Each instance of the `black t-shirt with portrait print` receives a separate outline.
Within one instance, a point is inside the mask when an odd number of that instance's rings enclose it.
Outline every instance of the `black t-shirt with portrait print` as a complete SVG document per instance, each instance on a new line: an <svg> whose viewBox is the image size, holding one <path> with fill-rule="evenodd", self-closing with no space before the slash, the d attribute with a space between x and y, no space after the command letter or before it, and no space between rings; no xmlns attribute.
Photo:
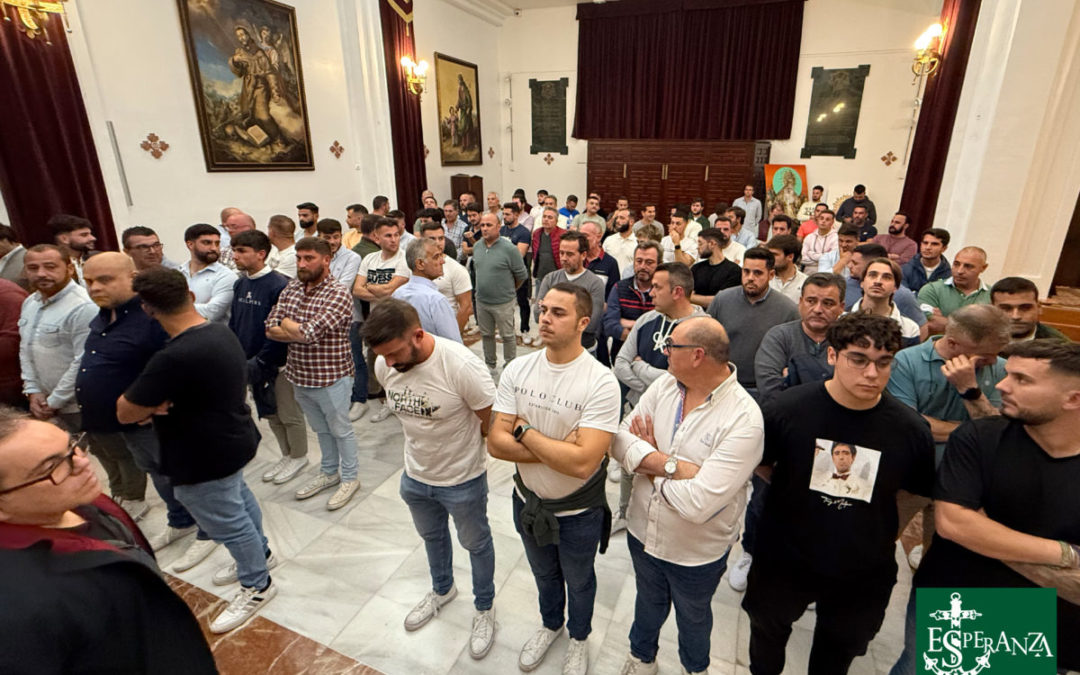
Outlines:
<svg viewBox="0 0 1080 675"><path fill-rule="evenodd" d="M763 408L765 435L764 464L774 464L771 484L755 541L755 564L794 566L814 575L839 581L855 572L865 577L895 578L896 568L894 553L898 527L896 496L899 489L930 497L934 478L934 444L927 421L885 391L874 408L856 411L842 406L828 394L824 381L795 386L782 392ZM837 443L855 446L854 461L845 472L833 461L832 446Z"/></svg>
<svg viewBox="0 0 1080 675"><path fill-rule="evenodd" d="M938 473L934 498L974 510L983 509L989 518L1014 530L1036 536L1080 544L1080 455L1066 458L1052 458L1028 434L1022 422L998 416L967 421L950 434ZM983 556L936 534L914 578L914 587L1013 587L1030 588L1036 585L998 560ZM1080 668L1080 645L1074 638L1080 634L1080 607L1058 598L1059 667Z"/></svg>
<svg viewBox="0 0 1080 675"><path fill-rule="evenodd" d="M161 472L178 485L199 483L226 477L241 470L254 456L261 437L246 402L247 362L243 348L234 333L224 324L205 322L176 335L150 359L143 371L124 394L129 401L142 407L155 407L167 401L172 403L167 414L153 416L153 423L161 448Z"/></svg>

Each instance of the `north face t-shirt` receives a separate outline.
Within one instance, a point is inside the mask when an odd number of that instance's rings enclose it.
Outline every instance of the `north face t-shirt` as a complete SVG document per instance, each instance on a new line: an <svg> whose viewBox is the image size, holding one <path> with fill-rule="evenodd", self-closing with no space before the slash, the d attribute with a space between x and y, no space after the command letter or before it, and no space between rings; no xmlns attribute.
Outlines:
<svg viewBox="0 0 1080 675"><path fill-rule="evenodd" d="M401 422L405 437L405 474L418 481L434 486L454 486L475 478L486 471L487 461L486 447L480 432L480 421L473 411L491 406L495 396L495 385L483 361L468 348L457 342L434 335L435 349L428 359L405 372L389 367L381 355L375 361L375 374L386 391L386 404Z"/></svg>
<svg viewBox="0 0 1080 675"><path fill-rule="evenodd" d="M898 529L896 494L900 489L929 497L934 479L934 444L927 421L885 391L876 406L867 410L853 410L840 405L829 395L823 382L795 386L780 393L764 408L765 430L764 463L774 463L772 481L756 541L755 558L766 558L803 568L824 577L842 579L856 570L863 574L895 575L894 544Z"/></svg>

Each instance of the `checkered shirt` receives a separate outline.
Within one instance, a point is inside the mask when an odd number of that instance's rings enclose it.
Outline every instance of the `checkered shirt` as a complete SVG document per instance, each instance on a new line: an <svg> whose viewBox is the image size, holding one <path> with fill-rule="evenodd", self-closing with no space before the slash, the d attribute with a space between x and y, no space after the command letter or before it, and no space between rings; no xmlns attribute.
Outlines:
<svg viewBox="0 0 1080 675"><path fill-rule="evenodd" d="M352 297L350 291L332 277L328 277L310 292L303 281L295 278L286 286L266 320L267 329L277 324L287 317L299 323L305 342L290 342L285 372L289 382L296 386L307 387L326 387L346 376L354 376L354 367L348 333L352 317Z"/></svg>

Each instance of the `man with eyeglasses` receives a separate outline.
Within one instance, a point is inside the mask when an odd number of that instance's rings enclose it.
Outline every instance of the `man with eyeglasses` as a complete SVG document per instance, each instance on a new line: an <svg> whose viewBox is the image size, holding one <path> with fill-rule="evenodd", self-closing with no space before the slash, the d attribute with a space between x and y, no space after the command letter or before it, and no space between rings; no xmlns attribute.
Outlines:
<svg viewBox="0 0 1080 675"><path fill-rule="evenodd" d="M154 230L144 226L134 226L124 230L121 236L123 252L131 258L137 272L159 265L178 270L178 264L163 256L163 246Z"/></svg>
<svg viewBox="0 0 1080 675"><path fill-rule="evenodd" d="M124 510L103 495L89 458L71 437L56 426L33 419L10 408L0 407L0 570L0 595L3 599L0 627L6 649L0 650L0 673L71 673L74 663L83 672L217 673L213 658L191 609L165 584L146 539Z"/></svg>
<svg viewBox="0 0 1080 675"><path fill-rule="evenodd" d="M928 425L917 413L884 391L901 341L899 325L887 317L855 313L841 318L827 330L828 359L835 371L829 380L789 388L764 407L765 447L761 471L772 481L756 537L755 556L742 606L750 616L750 670L757 675L778 675L784 671L786 645L794 622L815 602L817 617L808 671L843 675L879 631L896 579L895 542L899 521L896 499L899 489L929 496L934 480L933 438ZM839 443L849 444L857 451L848 472L866 482L870 488L857 494L838 492L815 478L834 463L829 450Z"/></svg>
<svg viewBox="0 0 1080 675"><path fill-rule="evenodd" d="M740 386L728 358L729 343L723 327L711 317L697 315L679 323L662 343L669 367L645 392L634 411L623 420L610 452L634 478L627 537L636 580L635 618L630 633L630 650L621 672L656 675L660 630L674 604L678 633L680 662L687 673L707 672L710 663L711 601L726 569L729 551L736 540L746 502L745 485L762 457L763 425L761 413L753 398Z"/></svg>

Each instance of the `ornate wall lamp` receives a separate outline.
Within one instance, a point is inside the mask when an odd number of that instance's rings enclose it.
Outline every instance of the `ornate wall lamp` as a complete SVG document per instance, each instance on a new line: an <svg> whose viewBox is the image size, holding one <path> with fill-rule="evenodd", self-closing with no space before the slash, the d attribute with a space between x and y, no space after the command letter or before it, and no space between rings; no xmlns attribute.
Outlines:
<svg viewBox="0 0 1080 675"><path fill-rule="evenodd" d="M426 74L429 67L427 61L421 60L417 64L408 56L403 56L400 62L405 71L407 88L410 93L418 96L423 93L426 80Z"/></svg>
<svg viewBox="0 0 1080 675"><path fill-rule="evenodd" d="M940 64L941 54L939 50L943 29L941 23L934 23L925 31L919 37L915 42L916 54L912 68L914 74L919 77L930 76L936 71Z"/></svg>

